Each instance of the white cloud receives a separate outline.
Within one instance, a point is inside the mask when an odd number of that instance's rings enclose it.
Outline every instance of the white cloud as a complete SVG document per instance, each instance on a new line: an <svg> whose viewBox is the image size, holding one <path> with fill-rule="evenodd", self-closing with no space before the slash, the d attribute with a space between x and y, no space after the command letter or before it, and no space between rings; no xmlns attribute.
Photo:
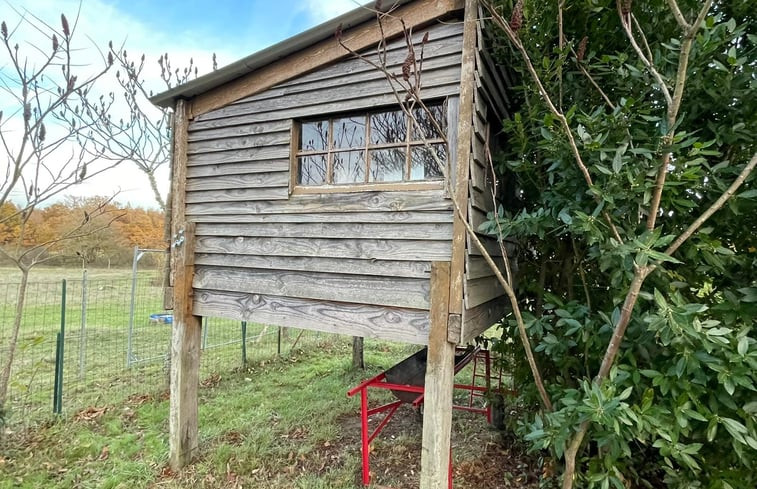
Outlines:
<svg viewBox="0 0 757 489"><path fill-rule="evenodd" d="M157 60L162 53L168 52L174 67L185 67L192 57L201 71L210 71L213 51L217 54L219 66L232 61L250 53L233 51L236 46L193 33L190 28L182 32L173 32L169 26L161 30L151 28L136 18L101 0L87 0L83 2L78 20L79 0L27 0L23 3L12 1L19 12L27 11L59 31L61 23L60 14L65 13L71 27L77 22L75 37L78 41L76 45L75 61L79 66L80 79L88 73L93 73L103 66L102 52L107 52L107 43L112 40L115 46L124 45L131 59L137 60L143 52L146 57L146 67L144 73L147 86L156 93L166 89L159 77L160 72ZM147 179L131 162L125 162L122 166L71 188L67 193L80 196L109 195L121 190L117 200L145 206L156 206ZM30 25L18 22L18 14L8 2L0 1L0 20L5 20L10 31L18 27L15 37L21 45L21 50L29 53L32 62L40 60L39 55L35 55L33 45L49 50L50 40L40 36ZM4 132L17 124L8 119L13 110L12 99L0 89L0 108L5 114ZM98 93L121 92L117 82L112 78L97 85ZM6 53L0 51L0 78L5 78L11 65ZM166 196L169 184L167 169L157 175L160 188ZM15 194L18 200L24 193L20 188ZM62 149L69 154L74 152L70 147ZM0 171L7 164L0 161ZM214 45L224 48L212 50ZM48 127L48 132L55 131Z"/></svg>

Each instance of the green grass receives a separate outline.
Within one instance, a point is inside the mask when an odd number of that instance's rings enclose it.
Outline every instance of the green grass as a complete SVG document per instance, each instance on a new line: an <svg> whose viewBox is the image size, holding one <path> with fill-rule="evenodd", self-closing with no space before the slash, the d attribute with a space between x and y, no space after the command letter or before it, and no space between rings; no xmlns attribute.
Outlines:
<svg viewBox="0 0 757 489"><path fill-rule="evenodd" d="M359 433L350 433L349 451L339 445L341 435L340 420L346 416L357 416L359 399L345 397L346 390L369 375L374 375L408 354L408 346L367 342L366 361L371 366L368 371L355 372L350 369L349 339L342 338L321 345L319 349L266 362L256 362L249 368L222 374L200 390L200 458L190 469L179 475L166 473L168 401L157 398L140 398L121 405L108 405L105 413L92 420L76 418L71 422L57 422L6 440L0 464L7 476L0 480L0 488L70 488L128 488L151 487L159 481L161 487L226 487L231 478L243 487L290 488L353 488L359 468Z"/></svg>
<svg viewBox="0 0 757 489"><path fill-rule="evenodd" d="M63 420L11 435L0 443L0 488L187 488L344 489L360 487L359 397L346 398L346 390L377 374L418 349L413 346L366 340L366 371L352 371L350 337L322 336L318 345L278 358L251 361L246 368L204 376L199 393L199 457L193 464L176 475L167 468L168 402L164 393L134 397L122 403L105 399L89 410ZM534 469L519 455L503 447L481 416L457 412L453 415L453 449L456 489L532 487ZM421 426L409 406L405 406L372 444L372 470L376 487L410 488L418 486ZM388 391L371 390L371 406L393 399Z"/></svg>
<svg viewBox="0 0 757 489"><path fill-rule="evenodd" d="M62 306L61 279L67 276L65 318L64 357L64 410L70 412L86 406L104 397L124 399L130 395L153 391L165 385L164 362L170 343L171 325L150 322L150 315L163 312L163 285L157 271L139 270L134 297L134 319L130 329L131 291L131 270L90 270L85 288L81 279L81 271L61 268L36 268L32 272L13 370L9 405L12 423L22 422L26 425L50 418L56 354L56 337L61 328ZM203 334L203 372L235 368L241 365L241 322L208 317ZM0 270L0 359L10 339L16 300L17 285L11 269ZM247 351L250 359L269 358L276 353L276 329L250 323L247 328ZM284 347L293 342L295 337L284 337ZM129 350L131 354L130 368L126 368Z"/></svg>

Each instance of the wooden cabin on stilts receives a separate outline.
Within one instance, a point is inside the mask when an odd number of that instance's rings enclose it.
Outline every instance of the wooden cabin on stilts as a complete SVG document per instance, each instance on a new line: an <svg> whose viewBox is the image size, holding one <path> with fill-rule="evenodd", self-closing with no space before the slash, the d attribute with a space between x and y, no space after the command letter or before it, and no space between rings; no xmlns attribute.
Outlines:
<svg viewBox="0 0 757 489"><path fill-rule="evenodd" d="M170 464L177 470L198 455L198 373L201 339L201 317L208 316L428 345L422 460L422 488L445 488L448 475L455 345L466 344L502 317L507 306L503 291L465 229L464 219L475 229L497 205L490 192L491 174L485 153L507 111L506 79L486 49L487 31L477 0L403 0L381 2L391 15L381 15L381 30L372 3L216 71L153 97L154 104L174 109L172 153L171 254L173 321L170 427ZM400 85L371 64L386 59L386 72L401 75L409 53L408 38L417 58L424 52L418 96L429 109L411 116L400 106L412 99ZM497 242L480 235L489 252L501 256ZM433 163L442 159L446 170Z"/></svg>

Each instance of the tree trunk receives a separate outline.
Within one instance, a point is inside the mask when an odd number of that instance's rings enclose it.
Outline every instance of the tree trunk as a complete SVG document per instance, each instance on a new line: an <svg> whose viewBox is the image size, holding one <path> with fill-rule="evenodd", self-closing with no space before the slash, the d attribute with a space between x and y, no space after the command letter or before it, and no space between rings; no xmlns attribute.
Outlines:
<svg viewBox="0 0 757 489"><path fill-rule="evenodd" d="M0 375L0 406L4 405L6 401L9 387L12 366L17 346L20 329L25 305L26 291L28 283L29 268L20 267L22 273L21 280L18 291L18 296L15 313L10 342L8 346L7 358L3 367L2 373Z"/></svg>
<svg viewBox="0 0 757 489"><path fill-rule="evenodd" d="M353 337L352 352L352 365L353 369L365 369L364 360L363 347L364 341L363 337L358 337Z"/></svg>

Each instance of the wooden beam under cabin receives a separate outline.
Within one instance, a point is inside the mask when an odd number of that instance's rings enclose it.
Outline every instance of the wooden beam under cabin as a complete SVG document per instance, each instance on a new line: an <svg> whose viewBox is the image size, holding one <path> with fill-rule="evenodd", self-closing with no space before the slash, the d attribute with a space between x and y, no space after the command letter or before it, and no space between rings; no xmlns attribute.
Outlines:
<svg viewBox="0 0 757 489"><path fill-rule="evenodd" d="M198 96L191 102L190 119L243 98L263 91L287 80L351 55L332 37L294 54ZM463 0L420 0L398 8L391 16L384 19L384 36L388 39L402 33L402 25L399 21L400 17L408 27L426 24L453 11L461 10L464 5ZM352 50L359 51L376 45L382 38L382 34L373 20L344 32L341 41Z"/></svg>
<svg viewBox="0 0 757 489"><path fill-rule="evenodd" d="M464 279L464 272L466 245L466 231L464 222L467 218L467 203L469 186L468 182L471 162L471 147L473 135L472 127L475 85L474 80L478 0L465 0L465 6L462 57L462 67L459 104L456 157L456 173L454 181L454 198L459 205L460 213L456 212L453 227L449 311L453 314L461 314L462 310Z"/></svg>
<svg viewBox="0 0 757 489"><path fill-rule="evenodd" d="M421 457L421 489L436 489L447 487L449 474L451 435L451 423L453 396L455 344L448 341L448 337L450 262L433 262L431 270L430 308L430 325L425 383L422 448Z"/></svg>
<svg viewBox="0 0 757 489"><path fill-rule="evenodd" d="M199 367L201 340L201 318L192 314L193 304L192 284L194 272L194 223L187 222L185 212L188 110L184 100L178 100L174 111L172 200L171 251L174 265L174 319L172 327L169 430L170 465L173 470L178 470L191 462L198 454L198 403Z"/></svg>

